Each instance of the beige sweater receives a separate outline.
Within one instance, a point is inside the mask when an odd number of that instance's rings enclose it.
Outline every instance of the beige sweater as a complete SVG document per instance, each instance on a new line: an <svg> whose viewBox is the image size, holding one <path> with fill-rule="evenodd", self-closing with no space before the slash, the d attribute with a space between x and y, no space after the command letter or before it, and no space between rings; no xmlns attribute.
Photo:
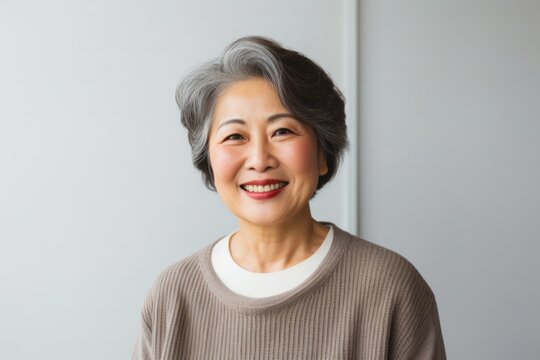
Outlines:
<svg viewBox="0 0 540 360"><path fill-rule="evenodd" d="M334 226L335 234L331 249L317 270L303 283L294 289L279 295L258 299L241 296L229 290L218 278L211 265L212 244L195 254L171 266L162 273L149 293L142 310L142 328L131 359L175 360L186 359L336 359L446 359L437 307L433 293L416 269L405 259L396 253L352 235Z"/></svg>

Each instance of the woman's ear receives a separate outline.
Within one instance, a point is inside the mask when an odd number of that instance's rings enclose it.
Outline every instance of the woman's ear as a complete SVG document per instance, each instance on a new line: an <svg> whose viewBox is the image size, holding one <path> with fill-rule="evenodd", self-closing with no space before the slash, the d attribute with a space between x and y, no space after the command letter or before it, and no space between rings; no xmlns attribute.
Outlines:
<svg viewBox="0 0 540 360"><path fill-rule="evenodd" d="M322 176L327 174L328 172L328 168L325 154L324 153L322 150L319 150L318 157L319 172L319 176Z"/></svg>

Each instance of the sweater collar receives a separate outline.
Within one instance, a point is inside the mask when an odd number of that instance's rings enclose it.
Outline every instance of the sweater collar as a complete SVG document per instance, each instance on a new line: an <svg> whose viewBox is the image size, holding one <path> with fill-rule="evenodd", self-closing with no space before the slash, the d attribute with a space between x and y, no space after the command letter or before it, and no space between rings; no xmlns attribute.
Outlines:
<svg viewBox="0 0 540 360"><path fill-rule="evenodd" d="M261 298L251 298L235 293L225 286L216 273L211 264L211 254L213 245L220 239L215 241L200 252L199 257L199 266L205 280L211 292L227 307L231 308L236 311L247 314L260 314L275 311L307 296L321 286L330 275L346 251L353 236L349 233L339 228L335 224L322 222L324 224L331 225L334 229L334 238L330 249L327 255L317 269L302 283L296 287L284 293L269 297Z"/></svg>

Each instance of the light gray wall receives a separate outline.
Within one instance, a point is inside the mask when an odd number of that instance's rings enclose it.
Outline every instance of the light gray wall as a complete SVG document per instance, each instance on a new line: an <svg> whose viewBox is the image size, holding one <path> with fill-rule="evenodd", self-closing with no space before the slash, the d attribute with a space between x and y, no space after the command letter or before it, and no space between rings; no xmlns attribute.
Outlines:
<svg viewBox="0 0 540 360"><path fill-rule="evenodd" d="M199 175L192 167L185 134L180 125L174 99L175 86L182 74L194 65L216 56L227 43L243 35L256 34L269 36L312 57L330 72L339 85L346 88L348 78L343 66L347 23L346 2L329 0L225 1L76 1L62 0L40 1L8 1L0 1L0 247L0 342L2 359L128 359L138 329L140 308L146 293L159 272L168 265L190 254L235 228L236 224L216 195L204 189ZM319 193L313 205L315 217L352 228L347 219L347 178L340 175L331 186Z"/></svg>
<svg viewBox="0 0 540 360"><path fill-rule="evenodd" d="M520 0L496 1L433 1L429 0L397 1L362 0L360 8L360 173L360 232L362 236L396 250L413 262L429 283L436 294L449 359L538 359L538 342L540 338L540 279L538 267L540 255L539 233L540 229L540 2Z"/></svg>

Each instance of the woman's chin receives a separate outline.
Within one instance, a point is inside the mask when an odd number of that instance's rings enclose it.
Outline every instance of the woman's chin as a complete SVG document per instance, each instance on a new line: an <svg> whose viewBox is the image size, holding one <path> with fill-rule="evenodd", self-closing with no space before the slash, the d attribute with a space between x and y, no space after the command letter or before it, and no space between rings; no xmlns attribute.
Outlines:
<svg viewBox="0 0 540 360"><path fill-rule="evenodd" d="M241 213L236 213L235 215L241 222L248 223L253 226L267 227L272 226L280 226L293 223L295 220L303 222L311 218L309 207L306 209L298 211L291 211L291 209L284 209L281 207L269 207L271 206L263 207L256 206L247 208Z"/></svg>

